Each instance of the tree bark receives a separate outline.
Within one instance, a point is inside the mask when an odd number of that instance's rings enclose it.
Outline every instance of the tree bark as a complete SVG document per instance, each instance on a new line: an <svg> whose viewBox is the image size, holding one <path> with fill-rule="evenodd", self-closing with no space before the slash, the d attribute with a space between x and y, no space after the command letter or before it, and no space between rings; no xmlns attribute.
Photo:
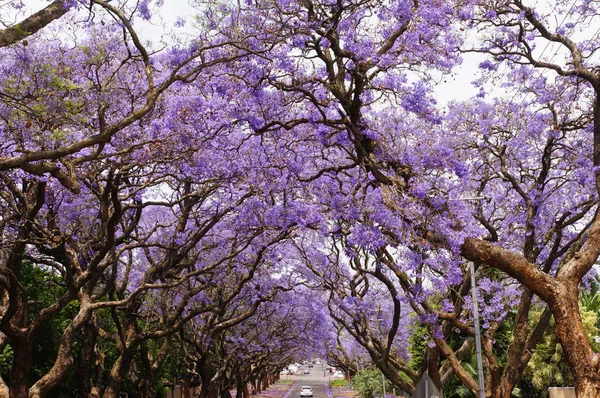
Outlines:
<svg viewBox="0 0 600 398"><path fill-rule="evenodd" d="M218 387L212 380L215 375L215 371L207 359L202 359L198 367L199 372L202 383L202 386L199 398L218 398L220 394Z"/></svg>
<svg viewBox="0 0 600 398"><path fill-rule="evenodd" d="M242 398L250 398L250 391L249 391L247 383L244 383L243 396Z"/></svg>
<svg viewBox="0 0 600 398"><path fill-rule="evenodd" d="M150 376L145 378L143 383L142 394L141 394L143 398L155 398L156 396L156 387L157 383L156 378L152 375Z"/></svg>
<svg viewBox="0 0 600 398"><path fill-rule="evenodd" d="M600 87L596 88L597 92L593 110L594 114L594 129L593 138L594 142L593 153L593 162L595 167L600 166L600 91ZM596 170L596 188L600 194L600 170Z"/></svg>
<svg viewBox="0 0 600 398"><path fill-rule="evenodd" d="M575 389L578 398L594 398L600 396L600 354L595 354L590 345L580 315L578 296L579 292L577 283L570 283L565 281L559 288L556 301L551 304L556 324L555 333L562 346L575 381Z"/></svg>
<svg viewBox="0 0 600 398"><path fill-rule="evenodd" d="M32 343L29 339L22 337L24 338L14 339L12 345L13 353L12 366L10 372L10 377L9 398L28 398L29 394L28 382L31 359Z"/></svg>
<svg viewBox="0 0 600 398"><path fill-rule="evenodd" d="M82 330L81 347L78 358L76 373L76 380L77 396L80 398L88 398L92 396L93 380L93 365L96 361L95 350L97 335L97 331L94 320L92 317L84 326Z"/></svg>
<svg viewBox="0 0 600 398"><path fill-rule="evenodd" d="M220 398L232 398L231 395L230 389L225 387L221 389L220 394Z"/></svg>
<svg viewBox="0 0 600 398"><path fill-rule="evenodd" d="M8 46L26 38L44 27L53 21L61 17L68 12L69 8L66 1L62 0L55 0L55 1L43 9L27 18L19 23L0 31L0 48Z"/></svg>
<svg viewBox="0 0 600 398"><path fill-rule="evenodd" d="M575 389L578 398L591 398L600 396L600 360L600 355L593 352L584 329L580 314L578 299L580 281L598 257L598 249L597 245L600 240L600 220L596 220L588 231L588 239L576 255L561 268L557 277L553 278L539 270L536 265L529 262L521 255L479 240L467 239L463 247L463 253L468 259L487 263L505 272L518 280L546 302L551 310L556 323L555 331L557 338L561 344L568 364L575 381Z"/></svg>
<svg viewBox="0 0 600 398"><path fill-rule="evenodd" d="M104 392L103 398L117 398L121 392L123 380L129 370L132 361L134 356L136 345L131 345L125 348L113 366L107 381L107 387Z"/></svg>
<svg viewBox="0 0 600 398"><path fill-rule="evenodd" d="M267 376L263 374L261 382L262 386L262 390L266 390L269 386L268 380Z"/></svg>
<svg viewBox="0 0 600 398"><path fill-rule="evenodd" d="M244 384L243 378L240 371L237 376L236 381L236 398L244 398L245 382Z"/></svg>

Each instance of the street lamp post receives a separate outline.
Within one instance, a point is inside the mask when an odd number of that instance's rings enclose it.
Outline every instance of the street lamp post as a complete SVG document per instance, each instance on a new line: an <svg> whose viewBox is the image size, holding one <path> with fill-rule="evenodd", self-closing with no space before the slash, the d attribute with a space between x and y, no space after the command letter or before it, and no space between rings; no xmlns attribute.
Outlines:
<svg viewBox="0 0 600 398"><path fill-rule="evenodd" d="M383 393L383 398L386 398L386 394L385 381L385 377L382 371L381 372L382 379Z"/></svg>
<svg viewBox="0 0 600 398"><path fill-rule="evenodd" d="M478 371L479 393L479 398L485 398L485 391L482 356L479 318L478 301L478 297L475 273L475 267L473 262L469 262L472 286L471 287L473 306L473 311L475 335L476 353ZM484 200L489 202L492 198L485 196L478 195L480 196L464 197L449 200L472 201L480 201Z"/></svg>
<svg viewBox="0 0 600 398"><path fill-rule="evenodd" d="M485 389L484 382L483 365L481 347L480 332L477 288L475 274L475 268L473 262L469 262L470 266L472 289L473 312L474 318L475 339L476 349L477 364L478 370L479 392L479 398L485 398Z"/></svg>

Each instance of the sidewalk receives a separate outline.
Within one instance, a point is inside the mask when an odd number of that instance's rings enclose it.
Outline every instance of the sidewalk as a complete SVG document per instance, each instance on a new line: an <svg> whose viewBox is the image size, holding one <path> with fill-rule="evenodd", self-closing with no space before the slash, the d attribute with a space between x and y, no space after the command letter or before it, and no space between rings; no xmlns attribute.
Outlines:
<svg viewBox="0 0 600 398"><path fill-rule="evenodd" d="M268 389L262 391L258 394L257 394L252 397L280 398L287 398L295 382L288 380L280 380L280 381L268 387Z"/></svg>
<svg viewBox="0 0 600 398"><path fill-rule="evenodd" d="M354 398L358 397L358 393L354 390L350 388L346 389L345 387L329 387L330 394L329 392L328 397L331 398Z"/></svg>

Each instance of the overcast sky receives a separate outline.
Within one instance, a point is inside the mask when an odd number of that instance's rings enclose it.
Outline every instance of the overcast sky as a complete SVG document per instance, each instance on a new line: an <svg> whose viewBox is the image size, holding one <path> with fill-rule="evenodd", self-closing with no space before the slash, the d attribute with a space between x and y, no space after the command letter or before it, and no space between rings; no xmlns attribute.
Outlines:
<svg viewBox="0 0 600 398"><path fill-rule="evenodd" d="M154 14L153 23L148 23L140 21L136 22L136 27L144 40L150 40L156 45L169 36L171 29L175 29L176 34L185 34L191 32L190 24L182 28L174 28L177 18L192 18L196 13L195 9L189 4L194 4L194 0L164 0L165 5L161 7L160 11ZM480 91L471 84L478 74L478 64L484 60L483 56L473 54L463 55L463 64L455 68L454 74L442 77L435 90L438 104L442 106L453 100L465 100L473 97ZM23 0L26 6L19 18L22 19L24 15L29 15L48 5L49 0ZM551 56L554 52L554 48L550 46L544 53ZM535 4L539 7L545 0L537 0ZM583 30L583 34L590 30L595 30L593 26ZM0 5L6 3L6 0L0 0ZM579 36L582 32L570 32ZM7 22L7 16L3 15L3 20ZM5 14L8 7L4 6L3 10ZM561 18L557 18L557 25Z"/></svg>

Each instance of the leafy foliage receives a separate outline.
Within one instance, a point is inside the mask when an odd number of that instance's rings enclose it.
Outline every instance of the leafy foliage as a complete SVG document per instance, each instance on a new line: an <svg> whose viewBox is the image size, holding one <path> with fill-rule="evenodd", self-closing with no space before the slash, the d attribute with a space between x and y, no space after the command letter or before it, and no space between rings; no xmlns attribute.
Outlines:
<svg viewBox="0 0 600 398"><path fill-rule="evenodd" d="M568 365L565 360L562 346L558 341L555 334L555 324L552 320L550 326L547 330L541 342L536 346L535 351L525 370L524 377L529 379L539 395L543 397L548 397L548 387L553 386L573 386L573 378ZM600 342L596 339L600 332L598 325L598 318L600 314L595 310L596 300L588 298L584 295L581 300L581 305L580 310L587 337L596 352L600 351ZM540 312L534 312L532 316L539 316ZM592 297L598 297L596 292Z"/></svg>
<svg viewBox="0 0 600 398"><path fill-rule="evenodd" d="M352 383L354 390L357 391L360 398L380 398L383 394L383 381L381 372L376 368L366 368L358 371L358 373L353 377ZM394 386L386 379L386 392L391 392L393 387Z"/></svg>

